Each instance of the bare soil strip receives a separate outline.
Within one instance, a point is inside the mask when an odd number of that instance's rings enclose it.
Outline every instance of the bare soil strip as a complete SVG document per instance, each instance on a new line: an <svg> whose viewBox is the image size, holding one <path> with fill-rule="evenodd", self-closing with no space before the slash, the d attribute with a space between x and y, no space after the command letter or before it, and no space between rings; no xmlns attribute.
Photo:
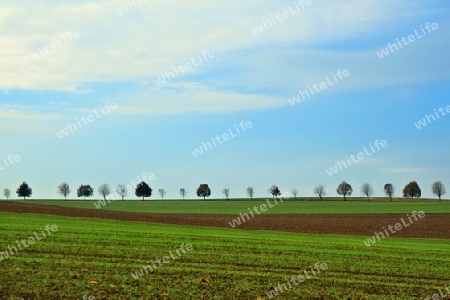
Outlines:
<svg viewBox="0 0 450 300"><path fill-rule="evenodd" d="M384 232L383 225L390 235L396 237L450 239L450 214L428 214L422 219L417 217L417 221L410 222L406 214L364 214L302 215L283 214L285 215L258 215L242 223L235 229L267 230L300 233L333 234L372 236L376 232ZM0 206L0 211L7 212L45 214L74 217L97 218L115 220L151 222L184 225L232 228L229 223L239 215L191 214L164 214L125 212L112 211L97 209L68 208L64 207L1 201ZM393 226L397 223L401 223L403 229L392 234L388 228L389 224ZM407 226L406 228L402 223L402 217Z"/></svg>

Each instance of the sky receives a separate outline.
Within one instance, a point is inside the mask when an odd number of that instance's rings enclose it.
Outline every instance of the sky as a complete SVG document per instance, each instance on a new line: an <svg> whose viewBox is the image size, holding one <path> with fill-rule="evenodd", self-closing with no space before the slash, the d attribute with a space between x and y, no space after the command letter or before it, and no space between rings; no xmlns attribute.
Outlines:
<svg viewBox="0 0 450 300"><path fill-rule="evenodd" d="M209 183L213 198L223 198L222 189L229 188L231 198L246 197L246 187L253 186L256 197L269 197L268 188L275 183L283 193L296 188L303 197L312 196L315 185L323 184L328 196L336 196L337 185L344 180L353 185L353 196L361 196L361 185L367 182L374 187L374 196L383 196L384 183L392 183L396 189L395 196L401 197L403 187L410 181L417 181L424 197L433 197L430 184L439 179L450 189L450 137L450 57L450 3L446 1L391 0L279 1L256 0L236 1L161 0L47 1L16 0L0 6L2 52L0 59L0 189L8 188L14 193L23 180L33 188L32 199L58 199L57 185L68 182L72 191L70 198L76 199L76 187L89 183L96 191L100 184L107 183L114 189L119 184L131 185L146 180L154 191L153 199L159 199L156 190L164 188L169 199L178 199L180 187L187 189L187 198L196 198L196 190L200 183ZM128 199L137 198L131 190Z"/></svg>

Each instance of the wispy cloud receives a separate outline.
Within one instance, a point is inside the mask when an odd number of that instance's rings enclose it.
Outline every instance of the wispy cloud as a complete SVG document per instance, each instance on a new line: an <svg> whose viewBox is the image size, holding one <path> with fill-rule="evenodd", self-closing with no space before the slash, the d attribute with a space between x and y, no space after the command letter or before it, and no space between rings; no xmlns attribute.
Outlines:
<svg viewBox="0 0 450 300"><path fill-rule="evenodd" d="M168 7L163 1L153 1L135 9L132 18L120 18L114 11L126 2L120 0L106 1L88 1L82 4L51 3L53 9L48 9L44 1L37 3L26 3L29 10L20 10L25 1L20 0L10 4L11 8L2 12L3 17L0 22L4 28L9 28L3 41L4 55L0 62L3 73L11 73L9 86L27 89L59 89L74 90L76 86L84 82L104 80L125 80L144 76L154 78L171 69L174 64L182 62L203 49L211 49L218 52L224 52L249 49L275 43L302 43L308 47L320 42L342 40L360 36L364 33L380 30L391 17L399 13L406 16L414 15L415 7L407 1L368 0L363 2L356 0L342 0L331 3L316 3L303 13L301 18L293 18L260 36L254 36L247 30L254 24L260 22L262 16L266 16L283 6L267 0L241 2L240 11L236 12L234 4L226 2L215 2L200 6L194 4L195 0L185 1L176 1ZM69 47L61 50L24 70L17 69L17 61L23 56L51 43L57 37L67 30L79 31L82 38ZM136 26L145 28L151 39L141 39L141 32L135 30ZM16 21L27 19L27 24ZM172 35L177 36L177 39L166 38Z"/></svg>
<svg viewBox="0 0 450 300"><path fill-rule="evenodd" d="M402 174L407 173L411 174L418 173L428 173L433 171L435 170L431 168L413 167L395 167L391 168L387 168L386 171L390 173L397 173Z"/></svg>
<svg viewBox="0 0 450 300"><path fill-rule="evenodd" d="M177 90L170 90L154 91L154 89L144 90L125 95L117 96L116 102L122 107L116 112L119 114L133 115L148 114L170 114L219 112L243 111L250 110L267 109L286 105L285 99L263 95L253 94L246 94L228 91L219 91L211 90L207 87L196 84L184 84L181 89L179 85ZM152 93L152 98L147 96Z"/></svg>
<svg viewBox="0 0 450 300"><path fill-rule="evenodd" d="M57 116L46 114L41 114L29 111L30 109L18 106L12 105L0 105L0 119L11 121L29 121L46 120L55 119Z"/></svg>

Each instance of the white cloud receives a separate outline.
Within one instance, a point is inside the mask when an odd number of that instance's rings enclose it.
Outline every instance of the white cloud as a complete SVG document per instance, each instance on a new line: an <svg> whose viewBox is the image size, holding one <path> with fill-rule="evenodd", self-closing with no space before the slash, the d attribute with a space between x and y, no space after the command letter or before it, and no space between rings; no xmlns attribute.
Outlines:
<svg viewBox="0 0 450 300"><path fill-rule="evenodd" d="M189 112L227 112L239 110L250 110L265 109L285 105L285 99L254 94L245 94L223 91L219 92L208 89L208 87L198 84L186 84L178 85L168 84L168 89L162 89L152 88L129 94L119 96L112 100L119 104L118 114L179 114Z"/></svg>
<svg viewBox="0 0 450 300"><path fill-rule="evenodd" d="M21 106L13 105L9 105L5 104L7 105L1 105L0 108L0 119L6 121L25 121L23 120L31 121L44 120L52 119L56 118L47 114L39 114L33 113Z"/></svg>
<svg viewBox="0 0 450 300"><path fill-rule="evenodd" d="M257 35L252 34L250 29L269 17L294 5L293 1L274 2L267 0L241 2L238 10L235 3L223 1L207 2L196 0L177 0L168 5L166 1L156 0L146 2L120 17L115 11L130 2L120 0L82 1L77 4L57 3L48 0L33 2L17 0L0 13L0 25L4 28L2 38L4 55L0 59L0 88L7 89L70 91L81 93L94 93L88 84L99 82L130 82L151 81L171 70L174 65L185 62L203 50L214 50L217 57L192 71L189 75L204 73L207 77L202 90L190 89L175 93L169 85L156 90L152 89L117 98L117 102L125 102L121 111L131 113L177 113L197 111L224 111L268 108L287 104L287 100L260 94L254 90L272 87L288 94L324 78L337 68L348 68L354 76L335 88L340 89L386 85L442 76L443 72L422 72L424 63L406 76L401 76L402 68L395 72L386 72L372 52L343 53L316 49L317 44L356 39L367 39L370 34L378 35L393 18L407 18L425 12L409 1L367 0L342 0L330 2L313 1L313 5ZM39 48L52 44L68 31L80 32L80 38L26 67L20 67L19 61ZM193 87L197 83L187 82L189 77L180 76L177 81ZM152 99L149 108L143 108L144 99ZM399 63L407 66L411 61L405 56Z"/></svg>
<svg viewBox="0 0 450 300"><path fill-rule="evenodd" d="M391 168L387 168L386 171L390 173L401 173L401 174L405 173L412 174L417 173L415 174L428 173L433 171L433 169L431 168L413 167L393 167Z"/></svg>
<svg viewBox="0 0 450 300"><path fill-rule="evenodd" d="M397 1L395 5L388 1L375 1L341 0L332 4L313 1L313 5L270 29L258 36L252 35L250 28L259 23L263 19L292 5L291 1L275 4L268 0L240 2L240 7L237 11L234 3L221 1L207 4L198 0L184 1L174 1L170 6L163 1L153 1L145 3L122 17L118 16L115 10L122 6L127 5L127 1L86 1L82 4L68 4L43 1L36 3L27 3L28 10L19 9L26 2L20 0L8 5L12 8L2 12L1 24L9 28L3 39L5 55L0 64L5 71L21 77L10 81L9 86L29 89L58 88L72 89L82 82L102 80L121 80L144 76L157 76L172 66L175 61L183 59L205 49L220 51L243 49L279 42L303 42L310 43L347 38L376 26L397 11L409 11L405 1ZM50 55L44 60L26 68L18 67L18 61L41 46L50 45L66 31L80 31L81 39Z"/></svg>

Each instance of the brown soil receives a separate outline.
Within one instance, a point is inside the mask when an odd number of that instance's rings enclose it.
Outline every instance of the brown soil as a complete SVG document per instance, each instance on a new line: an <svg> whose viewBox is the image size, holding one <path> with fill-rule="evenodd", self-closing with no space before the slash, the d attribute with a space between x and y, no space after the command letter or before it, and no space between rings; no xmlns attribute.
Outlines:
<svg viewBox="0 0 450 300"><path fill-rule="evenodd" d="M244 229L279 231L301 233L336 234L371 236L376 232L382 232L384 227L388 230L389 225L402 224L401 230L394 233L388 232L390 236L418 238L433 238L450 239L450 214L427 214L422 220L417 216L417 221L411 217L412 223L405 214L336 214L332 215L258 215L244 222L235 228ZM68 208L64 207L1 201L0 206L0 211L7 212L46 214L75 217L83 217L130 221L138 221L199 226L222 227L232 228L229 223L239 215L190 214L166 214L144 213L122 212L92 209ZM402 218L408 226L406 228L402 223Z"/></svg>

